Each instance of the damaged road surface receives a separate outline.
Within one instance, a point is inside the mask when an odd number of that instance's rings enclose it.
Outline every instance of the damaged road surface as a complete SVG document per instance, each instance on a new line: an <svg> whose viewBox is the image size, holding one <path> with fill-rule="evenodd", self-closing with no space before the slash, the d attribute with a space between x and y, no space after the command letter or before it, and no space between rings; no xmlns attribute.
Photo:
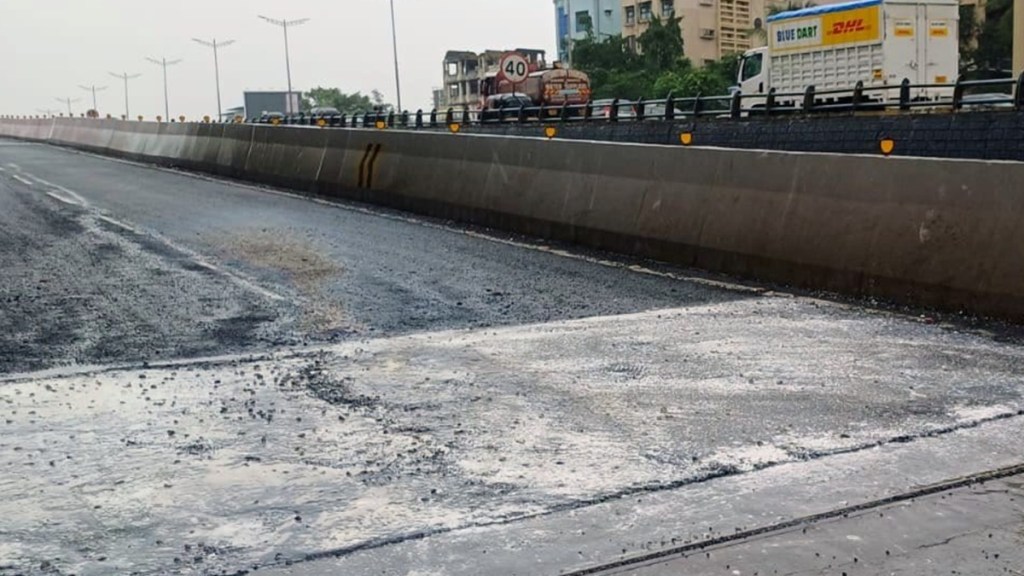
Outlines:
<svg viewBox="0 0 1024 576"><path fill-rule="evenodd" d="M1016 335L698 278L683 270L641 268L358 207L333 205L45 147L6 142L0 144L0 299L0 576L157 574L757 574L924 573L946 562L970 574L1014 574L1024 545L1019 466L1024 463L1024 349Z"/></svg>

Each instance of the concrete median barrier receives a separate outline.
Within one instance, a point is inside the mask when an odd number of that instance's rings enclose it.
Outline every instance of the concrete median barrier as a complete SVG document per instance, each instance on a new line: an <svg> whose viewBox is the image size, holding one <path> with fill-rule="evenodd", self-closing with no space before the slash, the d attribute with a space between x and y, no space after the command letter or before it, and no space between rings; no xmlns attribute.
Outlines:
<svg viewBox="0 0 1024 576"><path fill-rule="evenodd" d="M75 120L0 121L0 135L56 143L133 159L186 168L330 197L357 200L429 215L772 282L1024 320L1024 276L1019 271L1024 258L1024 202L1015 183L1024 182L1023 163L713 149L383 130L326 130L292 127L178 124Z"/></svg>

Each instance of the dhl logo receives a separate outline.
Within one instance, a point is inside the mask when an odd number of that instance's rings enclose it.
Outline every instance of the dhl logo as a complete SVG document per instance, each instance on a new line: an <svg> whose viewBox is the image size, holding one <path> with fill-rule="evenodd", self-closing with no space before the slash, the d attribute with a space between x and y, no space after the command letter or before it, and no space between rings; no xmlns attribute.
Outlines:
<svg viewBox="0 0 1024 576"><path fill-rule="evenodd" d="M851 19L834 23L831 32L832 35L836 35L851 34L867 30L867 27L863 18Z"/></svg>

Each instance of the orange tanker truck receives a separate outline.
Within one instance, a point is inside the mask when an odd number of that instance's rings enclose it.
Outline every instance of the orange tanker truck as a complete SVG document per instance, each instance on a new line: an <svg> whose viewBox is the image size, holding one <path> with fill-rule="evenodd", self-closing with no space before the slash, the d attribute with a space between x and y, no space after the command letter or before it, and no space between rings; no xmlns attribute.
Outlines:
<svg viewBox="0 0 1024 576"><path fill-rule="evenodd" d="M527 97L535 106L552 107L545 113L556 116L560 113L557 108L565 104L570 106L583 105L589 101L591 95L590 82L588 75L581 71L565 68L556 62L552 68L520 70L518 75L512 67L506 72L500 65L497 71L489 72L481 83L482 108L486 110L495 109L510 100L502 95L513 95L524 104Z"/></svg>

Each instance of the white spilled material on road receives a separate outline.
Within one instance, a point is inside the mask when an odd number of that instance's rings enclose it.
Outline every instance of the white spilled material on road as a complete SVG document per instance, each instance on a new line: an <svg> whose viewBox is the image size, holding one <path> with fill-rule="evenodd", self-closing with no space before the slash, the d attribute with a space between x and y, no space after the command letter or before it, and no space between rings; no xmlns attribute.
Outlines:
<svg viewBox="0 0 1024 576"><path fill-rule="evenodd" d="M760 489L762 472L800 482L802 465L843 451L848 462L869 461L879 445L912 448L942 426L954 437L965 405L1000 407L990 417L1023 405L1020 372L1024 351L1016 346L895 317L871 316L799 300L745 296L728 302L523 326L449 331L344 343L310 356L176 365L46 379L23 378L0 386L0 404L11 408L1 419L0 464L16 462L0 480L0 513L9 537L26 547L21 558L41 555L73 526L75 540L103 540L110 525L129 525L142 515L158 523L163 534L183 534L227 553L204 561L210 571L262 564L279 552L286 559L302 559L308 553L489 526L494 530L609 503L631 511L665 490L694 489L722 476L746 477L746 491ZM134 565L142 550L157 568L171 565L179 549L154 547L152 533L122 533L107 565ZM627 514L605 522L605 530L637 530L639 520ZM81 509L102 509L104 523L75 525ZM945 369L950 358L959 358L959 371ZM77 551L61 550L71 566ZM21 466L26 458L43 466Z"/></svg>

